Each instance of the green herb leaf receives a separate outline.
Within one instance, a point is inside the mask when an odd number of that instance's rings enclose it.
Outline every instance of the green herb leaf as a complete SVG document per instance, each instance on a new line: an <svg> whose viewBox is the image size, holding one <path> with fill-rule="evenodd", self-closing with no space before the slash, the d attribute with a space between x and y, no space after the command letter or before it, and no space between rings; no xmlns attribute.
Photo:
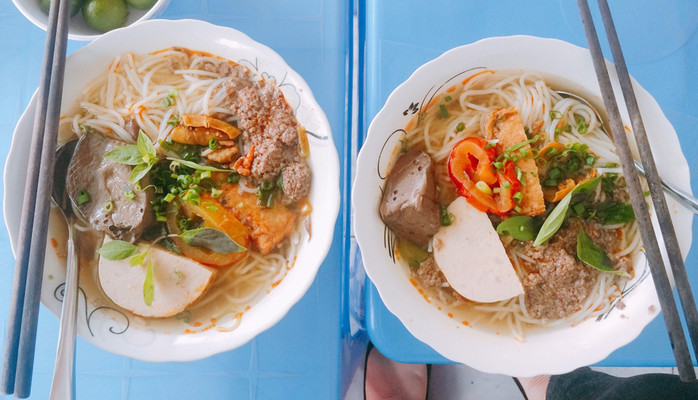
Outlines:
<svg viewBox="0 0 698 400"><path fill-rule="evenodd" d="M622 202L609 202L599 205L596 209L595 216L605 225L611 225L632 222L635 218L634 211L631 204Z"/></svg>
<svg viewBox="0 0 698 400"><path fill-rule="evenodd" d="M132 256L129 260L130 266L132 266L143 265L146 256L148 252L147 251L147 250Z"/></svg>
<svg viewBox="0 0 698 400"><path fill-rule="evenodd" d="M535 239L541 225L538 219L528 216L513 216L503 221L498 225L496 230L499 235L511 235L514 239L524 241L530 241Z"/></svg>
<svg viewBox="0 0 698 400"><path fill-rule="evenodd" d="M157 155L153 144L148 136L141 130L139 130L138 141L137 148L141 154L143 163L151 164L157 161Z"/></svg>
<svg viewBox="0 0 698 400"><path fill-rule="evenodd" d="M143 163L143 156L140 151L138 146L130 144L132 145L126 145L120 146L104 154L103 158L116 162L123 164L130 165L137 165Z"/></svg>
<svg viewBox="0 0 698 400"><path fill-rule="evenodd" d="M219 168L208 165L203 165L192 162L186 160L169 157L167 157L167 160L178 162L182 165L198 170L216 172L235 172L232 170Z"/></svg>
<svg viewBox="0 0 698 400"><path fill-rule="evenodd" d="M562 225L569 209L572 198L575 194L587 192L592 189L597 185L601 177L596 177L578 185L565 196L555 207L548 216L537 235L534 242L534 246L539 246L556 233Z"/></svg>
<svg viewBox="0 0 698 400"><path fill-rule="evenodd" d="M152 260L148 262L146 274L143 286L143 297L144 301L147 306L151 306L154 299L154 289L153 264Z"/></svg>
<svg viewBox="0 0 698 400"><path fill-rule="evenodd" d="M189 230L185 231L178 235L183 240L189 245L208 249L214 252L225 254L242 252L248 250L236 242L223 232L219 230L211 228L199 228L197 229Z"/></svg>
<svg viewBox="0 0 698 400"><path fill-rule="evenodd" d="M611 273L630 278L630 276L627 272L615 270L612 262L604 250L593 242L591 238L586 234L583 228L580 228L577 237L577 257L586 264L601 271Z"/></svg>
<svg viewBox="0 0 698 400"><path fill-rule="evenodd" d="M134 254L138 248L137 246L131 243L125 241L119 240L114 240L103 244L98 251L100 254L102 256L109 260L113 261L126 259Z"/></svg>
<svg viewBox="0 0 698 400"><path fill-rule="evenodd" d="M135 166L131 173L129 177L129 183L134 184L138 183L150 170L154 164L140 164Z"/></svg>

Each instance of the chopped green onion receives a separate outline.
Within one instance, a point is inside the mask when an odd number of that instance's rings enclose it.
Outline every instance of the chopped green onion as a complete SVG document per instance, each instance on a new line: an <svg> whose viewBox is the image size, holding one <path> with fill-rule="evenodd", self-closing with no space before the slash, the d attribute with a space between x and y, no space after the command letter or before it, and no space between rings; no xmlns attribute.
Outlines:
<svg viewBox="0 0 698 400"><path fill-rule="evenodd" d="M217 198L221 196L223 192L224 191L214 188L212 188L211 191L211 197L213 198Z"/></svg>
<svg viewBox="0 0 698 400"><path fill-rule="evenodd" d="M585 160L585 164L592 167L596 160L596 158L594 155L588 154Z"/></svg>
<svg viewBox="0 0 698 400"><path fill-rule="evenodd" d="M447 109L445 105L441 104L440 106L439 104L440 112L440 117L443 118L448 118L449 116L448 110Z"/></svg>
<svg viewBox="0 0 698 400"><path fill-rule="evenodd" d="M465 124L463 122L459 122L456 127L456 132L462 132L465 128Z"/></svg>
<svg viewBox="0 0 698 400"><path fill-rule="evenodd" d="M208 146L211 150L215 150L218 146L218 140L214 138L211 138L208 144Z"/></svg>
<svg viewBox="0 0 698 400"><path fill-rule="evenodd" d="M124 196L128 202L134 199L135 197L135 193L131 190L129 188L129 190L125 192Z"/></svg>
<svg viewBox="0 0 698 400"><path fill-rule="evenodd" d="M200 172L200 178L203 179L211 178L211 171L205 170Z"/></svg>
<svg viewBox="0 0 698 400"><path fill-rule="evenodd" d="M104 211L108 214L112 213L114 210L114 204L112 200L108 200L104 205L103 207Z"/></svg>
<svg viewBox="0 0 698 400"><path fill-rule="evenodd" d="M532 138L523 142L513 145L509 147L504 150L505 153L510 153L515 151L527 145L535 142L539 140L541 136L537 135Z"/></svg>
<svg viewBox="0 0 698 400"><path fill-rule="evenodd" d="M238 173L234 172L232 173L230 173L227 178L227 182L233 184L237 184L239 181L241 176Z"/></svg>
<svg viewBox="0 0 698 400"><path fill-rule="evenodd" d="M587 132L587 126L586 122L584 118L580 116L575 117L575 121L577 124L577 131L581 134L586 134Z"/></svg>
<svg viewBox="0 0 698 400"><path fill-rule="evenodd" d="M522 192L516 192L512 197L512 198L518 205L522 200L523 195Z"/></svg>
<svg viewBox="0 0 698 400"><path fill-rule="evenodd" d="M548 171L547 178L552 179L556 179L562 176L562 170L559 168L555 167L553 168L552 168Z"/></svg>
<svg viewBox="0 0 698 400"><path fill-rule="evenodd" d="M168 97L164 97L161 103L161 104L163 108L166 108L172 105L171 99Z"/></svg>
<svg viewBox="0 0 698 400"><path fill-rule="evenodd" d="M508 181L504 181L502 184L502 187L506 188L504 189L508 189L512 186L511 185Z"/></svg>
<svg viewBox="0 0 698 400"><path fill-rule="evenodd" d="M169 193L164 197L164 201L168 203L175 199L175 195L171 193Z"/></svg>
<svg viewBox="0 0 698 400"><path fill-rule="evenodd" d="M452 224L455 219L454 215L448 212L446 206L441 205L440 210L440 221L442 226L449 226Z"/></svg>
<svg viewBox="0 0 698 400"><path fill-rule="evenodd" d="M583 214L586 208L585 207L583 203L578 203L574 205L573 204L572 208L574 212L578 215L579 215Z"/></svg>
<svg viewBox="0 0 698 400"><path fill-rule="evenodd" d="M176 115L174 115L170 117L167 122L167 125L172 126L174 127L178 125L179 117ZM168 137L167 140L170 145L172 144L172 141L170 137Z"/></svg>
<svg viewBox="0 0 698 400"><path fill-rule="evenodd" d="M90 197L88 193L84 190L80 190L78 193L77 200L78 205L82 205L89 202L90 201Z"/></svg>
<svg viewBox="0 0 698 400"><path fill-rule="evenodd" d="M451 96L447 96L443 99L448 102L452 100L452 97Z"/></svg>
<svg viewBox="0 0 698 400"><path fill-rule="evenodd" d="M549 114L551 119L553 120L556 119L560 119L562 115L562 113L558 110L551 110Z"/></svg>
<svg viewBox="0 0 698 400"><path fill-rule="evenodd" d="M475 186L479 190L483 193L487 194L488 195L492 195L492 191L489 185L483 181L478 181Z"/></svg>
<svg viewBox="0 0 698 400"><path fill-rule="evenodd" d="M563 128L564 131L569 133L570 131L571 133L572 128L570 124L565 124Z"/></svg>

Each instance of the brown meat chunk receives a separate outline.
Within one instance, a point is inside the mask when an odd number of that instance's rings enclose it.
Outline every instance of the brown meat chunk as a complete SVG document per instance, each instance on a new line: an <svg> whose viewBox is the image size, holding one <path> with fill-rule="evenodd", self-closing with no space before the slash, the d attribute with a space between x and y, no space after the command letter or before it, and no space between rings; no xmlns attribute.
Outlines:
<svg viewBox="0 0 698 400"><path fill-rule="evenodd" d="M255 145L255 158L252 165L251 171L253 179L260 181L267 181L276 177L285 166L295 163L300 160L299 147L299 125L291 108L285 100L280 90L265 81L260 81L252 85L242 85L234 79L227 84L229 106L232 112L239 118L238 127L244 131L241 137L243 151L246 152L250 146Z"/></svg>
<svg viewBox="0 0 698 400"><path fill-rule="evenodd" d="M382 219L397 235L420 245L425 245L431 236L437 232L440 226L440 213L437 195L434 162L428 154L420 149L414 148L407 153L400 157L391 171L386 182L379 210Z"/></svg>
<svg viewBox="0 0 698 400"><path fill-rule="evenodd" d="M515 244L513 249L536 261L534 264L519 258L526 274L522 281L525 292L525 306L530 315L537 319L554 320L563 318L579 310L590 294L601 272L583 263L576 258L576 237L579 229L583 228L593 241L604 249L611 258L616 269L627 271L630 267L630 256L617 257L612 254L617 251L618 241L617 230L604 229L598 222L572 219L549 240L547 244L535 247L529 242Z"/></svg>
<svg viewBox="0 0 698 400"><path fill-rule="evenodd" d="M270 209L257 204L258 200L256 194L247 192L239 193L238 185L224 184L220 187L223 193L220 201L229 211L249 229L251 239L257 246L262 253L266 254L271 251L293 231L297 216L280 202L276 201Z"/></svg>
<svg viewBox="0 0 698 400"><path fill-rule="evenodd" d="M310 190L311 176L310 168L305 163L296 163L288 166L282 171L282 185L284 194L293 201L299 201L308 195Z"/></svg>
<svg viewBox="0 0 698 400"><path fill-rule="evenodd" d="M487 139L500 139L498 144L502 150L514 145L524 142L528 139L525 133L521 119L515 107L509 107L511 108L499 109L490 112L486 121L486 135ZM535 216L545 212L545 206L542 188L538 176L538 169L535 161L531 158L520 158L515 162L515 166L521 170L523 178L521 190L522 194L522 199L519 205L521 209L521 214ZM529 149L530 145L525 145L521 149Z"/></svg>
<svg viewBox="0 0 698 400"><path fill-rule="evenodd" d="M129 186L129 177L133 167L103 158L104 154L127 143L105 137L97 133L87 133L79 142L68 170L68 191L72 199L77 199L82 190L89 195L89 201L80 204L76 201L77 210L88 220L95 230L104 232L114 239L135 242L154 219L151 203L153 196L153 190L139 191ZM140 182L144 188L149 184L148 175ZM135 194L133 200L126 199L126 193L131 191Z"/></svg>
<svg viewBox="0 0 698 400"><path fill-rule="evenodd" d="M425 287L440 288L447 282L443 274L437 265L433 256L430 254L419 266L414 272L415 275Z"/></svg>

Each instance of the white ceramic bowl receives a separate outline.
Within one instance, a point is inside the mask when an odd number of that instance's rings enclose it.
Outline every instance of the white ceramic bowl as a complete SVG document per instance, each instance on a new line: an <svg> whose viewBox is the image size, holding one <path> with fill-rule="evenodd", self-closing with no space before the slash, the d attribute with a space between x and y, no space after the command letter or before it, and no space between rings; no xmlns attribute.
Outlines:
<svg viewBox="0 0 698 400"><path fill-rule="evenodd" d="M48 14L41 9L39 4L41 0L12 0L21 13L35 25L45 31L48 24ZM83 41L90 41L103 34L87 25L81 11L71 18L68 35L69 39ZM144 10L139 10L129 6L129 13L126 21L122 27L126 27L137 22L155 18L161 14L171 0L158 0L150 9Z"/></svg>
<svg viewBox="0 0 698 400"><path fill-rule="evenodd" d="M395 314L412 334L447 358L486 372L522 376L562 373L600 361L614 350L632 341L659 312L657 296L642 255L635 266L637 287L626 294L624 310L615 308L600 321L590 319L573 327L555 328L529 333L524 344L485 328L467 327L426 301L410 282L405 266L393 262L384 244L384 224L379 216L378 209L389 159L393 150L398 144L399 135L392 134L405 127L415 111L440 91L478 71L464 72L473 68L529 70L560 77L577 85L567 89L579 93L587 93L601 105L598 85L588 50L557 40L523 36L486 39L453 49L422 66L392 93L369 127L367 138L358 157L353 197L355 213L354 228L366 271L388 309ZM635 89L660 174L689 192L689 169L680 147L676 133L656 102L645 90L635 83ZM676 204L672 198L667 198L682 251L686 256L691 242L692 213ZM612 70L611 77L618 90L618 79Z"/></svg>
<svg viewBox="0 0 698 400"><path fill-rule="evenodd" d="M272 288L262 300L245 312L239 327L229 333L206 328L208 319L198 328L170 318L145 320L116 310L114 306L92 297L89 290L83 290L79 306L78 333L97 346L114 353L148 361L187 361L205 357L241 346L279 321L307 291L330 247L339 206L339 162L328 121L304 80L275 52L233 29L193 20L153 20L107 33L67 58L62 112L72 108L85 85L105 70L114 57L128 51L139 54L176 46L208 52L248 66L254 73L262 75L268 80L274 79L295 111L299 122L316 136L310 136L310 165L313 172L313 184L310 195L312 206L312 239L304 238L298 250L296 262L279 284ZM13 249L17 246L21 197L6 194L24 193L25 175L16 171L25 171L36 102L34 97L17 125L5 169L4 213ZM42 303L56 315L60 315L61 291L65 277L65 258L59 258L52 247L48 245L42 289ZM51 224L48 237L59 235L57 224ZM188 329L197 333L184 333Z"/></svg>

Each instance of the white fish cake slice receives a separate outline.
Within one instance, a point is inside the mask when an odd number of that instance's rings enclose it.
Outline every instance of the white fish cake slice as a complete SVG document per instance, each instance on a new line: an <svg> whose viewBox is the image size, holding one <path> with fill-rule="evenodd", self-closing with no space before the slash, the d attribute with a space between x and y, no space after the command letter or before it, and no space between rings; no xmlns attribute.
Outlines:
<svg viewBox="0 0 698 400"><path fill-rule="evenodd" d="M143 293L143 287L146 275L146 266L142 265L131 266L128 258L121 260L113 261L100 256L99 265L99 277L100 283L106 295L117 305L137 315L145 317L166 317L174 315L182 311L201 297L213 281L215 270L185 257L180 256L158 247L140 244L136 255L148 249L145 265L149 259L153 261L154 298L150 306L146 305ZM107 237L105 243L112 241Z"/></svg>
<svg viewBox="0 0 698 400"><path fill-rule="evenodd" d="M523 287L490 220L485 213L470 205L464 197L459 197L448 206L448 212L454 216L454 222L449 226L444 226L434 235L433 244L435 260L451 287L464 297L475 302L489 303L508 299L523 293Z"/></svg>

